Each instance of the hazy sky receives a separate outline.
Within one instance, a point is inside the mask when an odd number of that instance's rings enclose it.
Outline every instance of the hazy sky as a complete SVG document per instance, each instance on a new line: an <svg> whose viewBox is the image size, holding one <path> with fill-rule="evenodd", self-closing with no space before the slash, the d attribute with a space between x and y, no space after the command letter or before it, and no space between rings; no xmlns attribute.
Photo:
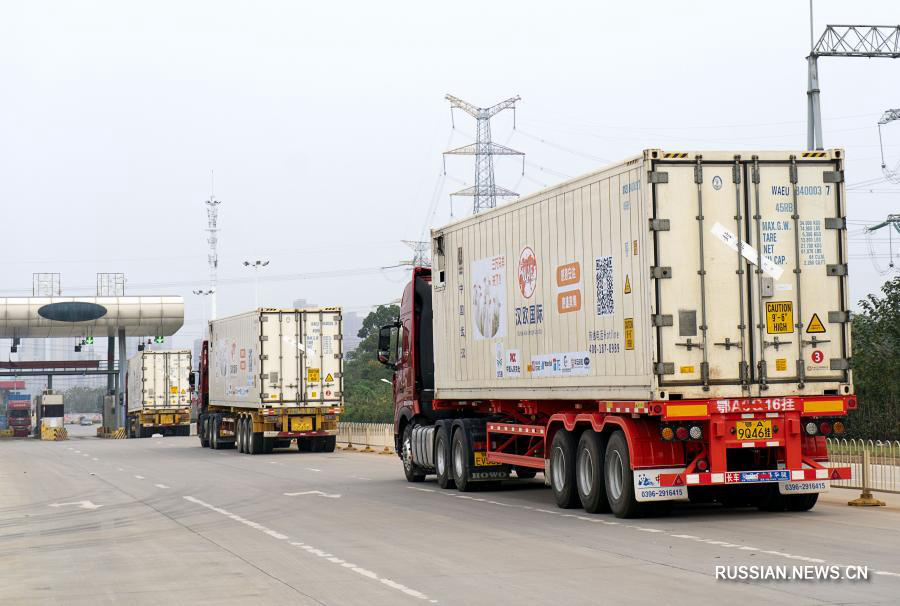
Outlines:
<svg viewBox="0 0 900 606"><path fill-rule="evenodd" d="M243 259L269 259L260 288L263 305L288 306L296 297L357 310L400 297L405 271L378 269L411 257L401 239L419 240L427 226L444 224L450 217L449 192L473 183L473 158L452 157L443 177L440 151L472 141L474 120L458 112L453 132L445 92L483 106L520 94L515 132L508 111L493 120L494 140L526 152L526 175L516 159L497 159L497 183L524 194L652 147L675 149L803 149L805 145L806 55L809 48L808 4L804 1L575 3L555 2L191 2L27 2L0 3L0 199L4 210L2 295L31 294L31 272L60 271L64 294L94 294L96 272L125 271L129 294L182 294L186 300L185 345L202 332L205 301L190 292L207 286L205 200L210 194L210 169L215 169L215 195L221 202L219 315L241 312L253 305L253 284ZM900 60L820 59L825 146L846 147L848 184L881 175L876 122L886 108L900 106ZM871 264L861 227L900 210L900 185L882 184L848 197L852 299L877 290L884 279ZM816 37L827 23L899 23L900 7L896 1L816 1ZM900 162L899 121L884 128L888 164ZM470 212L471 199L456 199L455 216ZM874 244L886 266L887 233Z"/></svg>

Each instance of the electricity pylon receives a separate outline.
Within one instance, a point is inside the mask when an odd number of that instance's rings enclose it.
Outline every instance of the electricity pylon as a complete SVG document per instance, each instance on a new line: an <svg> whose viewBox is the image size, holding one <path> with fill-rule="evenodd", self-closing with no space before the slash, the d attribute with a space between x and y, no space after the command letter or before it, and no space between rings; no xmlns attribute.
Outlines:
<svg viewBox="0 0 900 606"><path fill-rule="evenodd" d="M813 44L812 3L810 9L810 35L811 49L808 58L808 117L807 150L823 150L823 144L819 85L817 63L818 57L827 57L900 58L900 26L838 25L828 25L817 43Z"/></svg>
<svg viewBox="0 0 900 606"><path fill-rule="evenodd" d="M490 118L509 107L515 112L515 103L520 100L519 96L513 97L487 108L481 108L448 94L444 98L451 103L451 119L454 127L453 108L461 109L476 119L476 143L444 152L445 170L446 174L446 155L475 155L475 185L451 194L451 196L474 196L473 213L477 213L484 209L490 209L496 207L496 197L511 197L519 194L496 185L494 180L493 155L520 155L523 159L523 175L524 173L524 153L491 141Z"/></svg>
<svg viewBox="0 0 900 606"><path fill-rule="evenodd" d="M207 241L209 248L208 257L210 286L209 284L210 298L210 320L215 320L217 316L217 307L216 303L217 291L217 279L218 257L217 253L218 231L217 220L220 201L216 200L214 196L214 182L211 175L211 193L209 198L205 203L207 207L208 225L206 231L208 232Z"/></svg>

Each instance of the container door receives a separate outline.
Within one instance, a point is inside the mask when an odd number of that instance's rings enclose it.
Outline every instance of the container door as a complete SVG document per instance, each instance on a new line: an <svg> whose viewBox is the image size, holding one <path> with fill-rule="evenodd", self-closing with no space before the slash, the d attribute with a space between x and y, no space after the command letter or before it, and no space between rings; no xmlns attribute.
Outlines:
<svg viewBox="0 0 900 606"><path fill-rule="evenodd" d="M190 357L188 353L184 352L171 353L167 357L167 385L169 406L184 407L189 405L189 388L188 377L190 370Z"/></svg>
<svg viewBox="0 0 900 606"><path fill-rule="evenodd" d="M260 316L262 341L262 365L261 382L263 398L267 400L274 400L280 403L295 403L298 391L297 370L297 351L301 340L299 335L296 314L292 312L273 312L262 312Z"/></svg>
<svg viewBox="0 0 900 606"><path fill-rule="evenodd" d="M746 263L738 249L736 234L744 231L746 223L742 168L739 161L729 162L705 163L698 161L656 162L650 178L654 190L653 207L654 218L651 222L656 252L651 273L656 285L656 311L651 320L657 331L656 373L660 384L675 394L680 386L702 386L702 391L715 398L716 385L730 385L729 394L734 392L734 384L749 390L749 349L747 337L747 302Z"/></svg>
<svg viewBox="0 0 900 606"><path fill-rule="evenodd" d="M304 335L303 348L305 368L302 375L303 385L303 397L309 405L322 405L336 399L340 384L340 328L340 313L336 311L323 310L303 312L305 330Z"/></svg>
<svg viewBox="0 0 900 606"><path fill-rule="evenodd" d="M749 178L749 208L754 218L751 222L749 239L756 256L751 283L755 334L754 356L757 361L755 377L759 395L765 395L773 384L792 383L801 391L805 384L818 381L847 382L849 373L847 356L849 336L846 327L846 259L843 247L841 185L839 165L834 161L805 160L792 157L789 161L775 162L748 161L747 173Z"/></svg>
<svg viewBox="0 0 900 606"><path fill-rule="evenodd" d="M147 384L152 391L149 395L153 407L167 407L168 381L166 363L166 354L152 353L149 355L145 356L145 366L149 368L144 375L147 379Z"/></svg>

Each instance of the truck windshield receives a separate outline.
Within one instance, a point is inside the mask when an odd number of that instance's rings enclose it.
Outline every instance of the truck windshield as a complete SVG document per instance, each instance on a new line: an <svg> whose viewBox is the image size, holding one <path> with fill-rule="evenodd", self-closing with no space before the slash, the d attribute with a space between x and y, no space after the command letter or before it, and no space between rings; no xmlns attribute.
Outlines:
<svg viewBox="0 0 900 606"><path fill-rule="evenodd" d="M23 409L12 409L8 410L8 417L23 417L30 416L30 411Z"/></svg>

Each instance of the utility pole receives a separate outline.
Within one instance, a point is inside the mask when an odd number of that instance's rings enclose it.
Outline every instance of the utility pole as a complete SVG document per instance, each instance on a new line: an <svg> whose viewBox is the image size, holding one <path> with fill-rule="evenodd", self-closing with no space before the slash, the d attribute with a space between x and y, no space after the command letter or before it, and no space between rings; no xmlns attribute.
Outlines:
<svg viewBox="0 0 900 606"><path fill-rule="evenodd" d="M881 153L881 158L882 162L881 166L886 178L894 183L897 176L897 170L888 170L885 159L881 127L889 123L900 119L900 109L890 109L885 111L878 123L879 144Z"/></svg>
<svg viewBox="0 0 900 606"><path fill-rule="evenodd" d="M878 58L900 58L900 25L893 26L847 25L828 25L819 40L813 45L813 25L812 0L810 0L810 35L811 49L807 58L808 66L808 89L807 93L808 107L807 150L824 150L822 132L819 82L817 61L819 57L855 57Z"/></svg>
<svg viewBox="0 0 900 606"><path fill-rule="evenodd" d="M255 303L254 306L257 310L259 307L259 299L258 295L259 291L258 287L259 283L258 280L259 268L269 265L270 261L268 260L263 261L261 260L257 260L255 261L244 261L243 264L246 267L251 267L254 271L254 299Z"/></svg>
<svg viewBox="0 0 900 606"><path fill-rule="evenodd" d="M192 291L194 295L203 296L209 296L213 294L213 292L210 288L210 290L197 289ZM203 302L203 306L204 314L203 312L204 320L204 325L208 324L208 320L205 299Z"/></svg>
<svg viewBox="0 0 900 606"><path fill-rule="evenodd" d="M207 207L208 225L207 231L208 233L207 240L209 247L208 257L209 271L209 290L211 294L211 303L210 320L216 319L217 311L216 299L218 258L217 251L217 234L219 230L217 226L217 219L220 202L214 198L214 174L211 170L211 190L210 197L205 203Z"/></svg>
<svg viewBox="0 0 900 606"><path fill-rule="evenodd" d="M475 185L451 194L451 196L474 196L473 213L478 213L484 209L491 209L495 207L497 197L517 196L517 193L495 185L493 163L493 155L522 155L524 175L524 153L509 148L491 141L490 119L499 112L509 108L513 110L515 129L515 103L520 100L519 96L513 97L487 108L481 108L448 94L444 97L451 103L451 119L454 129L453 109L461 109L476 119L476 143L444 152L444 171L446 175L446 155L476 155L475 170Z"/></svg>

